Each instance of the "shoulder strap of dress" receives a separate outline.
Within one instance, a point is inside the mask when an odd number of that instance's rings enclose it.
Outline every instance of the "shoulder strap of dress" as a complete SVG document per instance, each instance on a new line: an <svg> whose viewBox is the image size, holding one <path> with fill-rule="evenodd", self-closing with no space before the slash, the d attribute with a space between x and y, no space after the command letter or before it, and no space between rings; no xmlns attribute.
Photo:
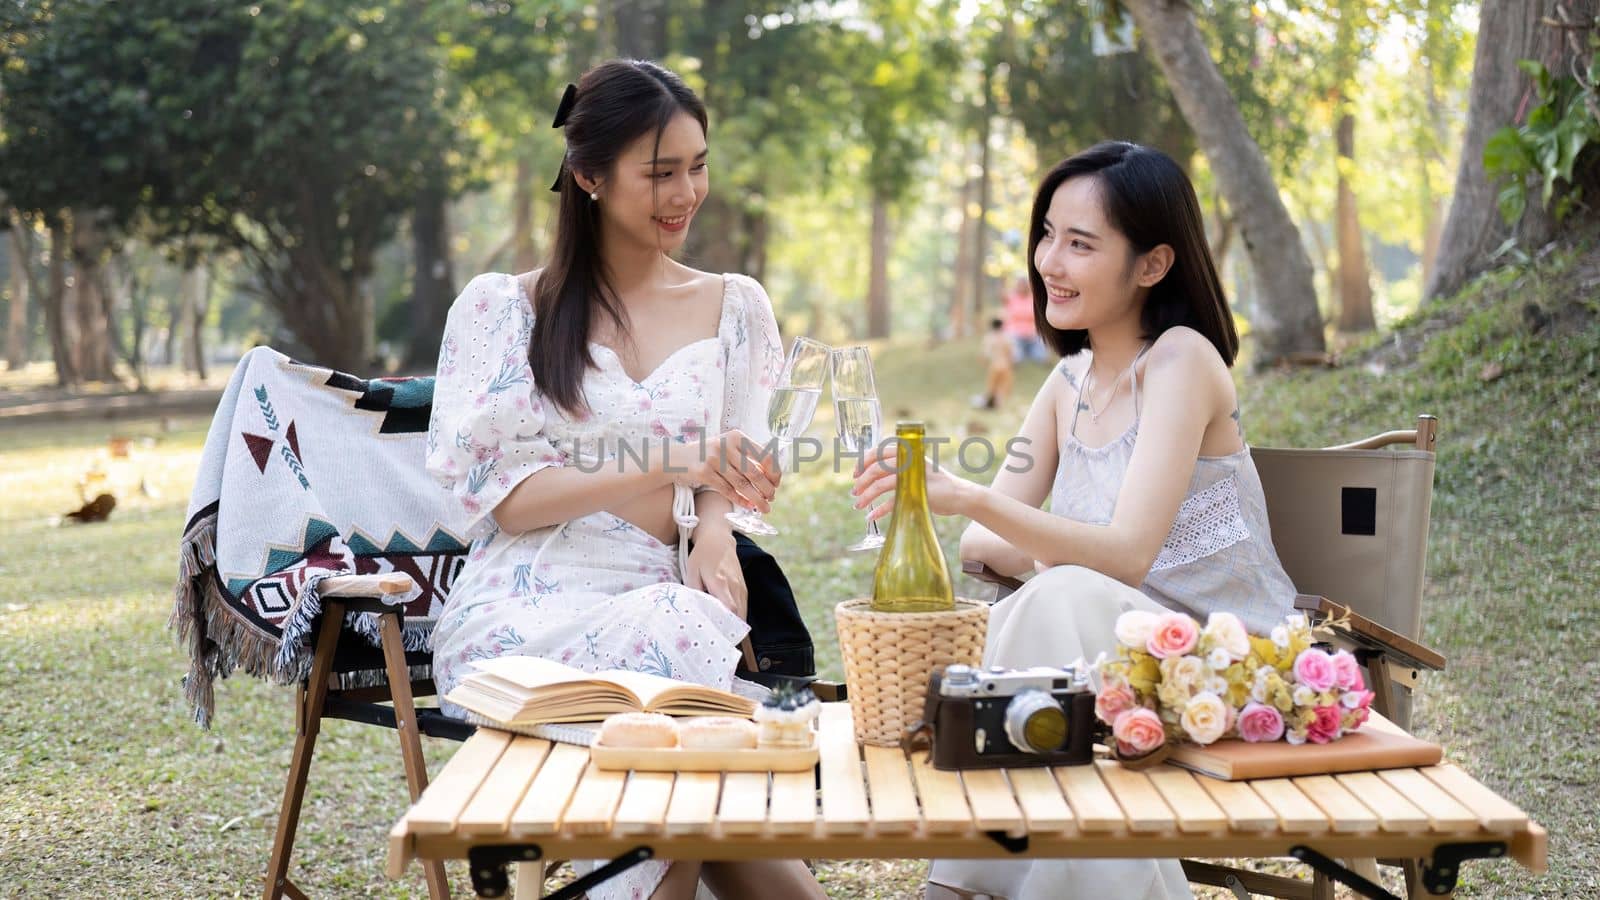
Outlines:
<svg viewBox="0 0 1600 900"><path fill-rule="evenodd" d="M1141 414L1140 392L1138 370L1138 364L1154 343L1148 341L1141 348L1136 355L1130 369L1133 396L1135 408L1135 424L1139 422Z"/></svg>
<svg viewBox="0 0 1600 900"><path fill-rule="evenodd" d="M1077 392L1073 402L1073 412L1071 421L1068 434L1075 436L1079 411L1083 404L1083 392L1088 373L1084 377L1075 381ZM1069 371L1067 362L1064 358L1059 367L1064 377L1068 379L1070 383L1074 383Z"/></svg>

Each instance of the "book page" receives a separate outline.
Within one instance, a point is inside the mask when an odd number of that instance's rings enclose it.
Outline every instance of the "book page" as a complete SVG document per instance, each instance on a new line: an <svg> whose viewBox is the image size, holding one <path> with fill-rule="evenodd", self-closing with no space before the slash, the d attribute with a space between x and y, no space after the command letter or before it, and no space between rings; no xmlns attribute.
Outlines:
<svg viewBox="0 0 1600 900"><path fill-rule="evenodd" d="M627 684L582 671L553 660L528 655L508 655L495 658L473 661L472 666L479 671L487 673L532 693L538 689L556 685L566 686L571 685L580 686L586 683L598 685L607 681L626 688Z"/></svg>
<svg viewBox="0 0 1600 900"><path fill-rule="evenodd" d="M748 716L754 712L753 702L728 692L701 685L679 681L648 673L623 670L608 670L593 676L598 680L608 681L624 688L639 698L641 708L646 711L686 714L703 711L724 712Z"/></svg>

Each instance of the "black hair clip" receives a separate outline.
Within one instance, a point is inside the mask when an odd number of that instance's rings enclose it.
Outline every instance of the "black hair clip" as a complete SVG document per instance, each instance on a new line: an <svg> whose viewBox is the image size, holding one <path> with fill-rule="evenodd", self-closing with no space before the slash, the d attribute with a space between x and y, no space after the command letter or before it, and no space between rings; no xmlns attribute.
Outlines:
<svg viewBox="0 0 1600 900"><path fill-rule="evenodd" d="M560 128L564 127L575 104L576 100L577 89L575 84L568 83L561 99L551 128Z"/></svg>
<svg viewBox="0 0 1600 900"><path fill-rule="evenodd" d="M577 88L575 84L569 83L566 88L559 103L555 117L552 123L552 128L564 128L576 101ZM564 157L555 180L550 187L550 191L559 193L562 179L565 172L565 161Z"/></svg>

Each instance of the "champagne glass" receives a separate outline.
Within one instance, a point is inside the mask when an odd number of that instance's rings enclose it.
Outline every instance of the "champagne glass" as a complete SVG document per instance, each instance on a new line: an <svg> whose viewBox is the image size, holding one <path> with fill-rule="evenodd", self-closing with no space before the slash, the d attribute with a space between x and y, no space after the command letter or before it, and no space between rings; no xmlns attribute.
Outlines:
<svg viewBox="0 0 1600 900"><path fill-rule="evenodd" d="M767 414L767 424L776 443L776 459L781 470L786 447L805 432L811 422L828 374L831 351L827 345L803 336L795 339L769 403ZM780 533L755 510L737 509L727 514L728 520L739 530L748 535L775 535Z"/></svg>
<svg viewBox="0 0 1600 900"><path fill-rule="evenodd" d="M851 452L858 455L877 446L881 436L882 417L868 348L863 345L836 349L832 355L832 381L838 436L842 445ZM884 545L884 538L876 521L868 518L865 537L848 547L850 551L876 550Z"/></svg>

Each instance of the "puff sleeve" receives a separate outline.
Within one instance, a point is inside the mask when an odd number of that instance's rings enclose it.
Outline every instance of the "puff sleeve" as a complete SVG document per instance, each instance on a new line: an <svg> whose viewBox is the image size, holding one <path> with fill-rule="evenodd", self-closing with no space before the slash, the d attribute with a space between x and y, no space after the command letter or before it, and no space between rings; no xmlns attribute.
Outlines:
<svg viewBox="0 0 1600 900"><path fill-rule="evenodd" d="M563 463L563 453L545 436L546 402L535 386L527 354L534 314L513 275L479 275L466 286L449 311L439 358L427 446L426 468L469 522L467 538L475 539L494 532L492 512L519 482L545 468Z"/></svg>
<svg viewBox="0 0 1600 900"><path fill-rule="evenodd" d="M734 328L725 345L726 361L721 427L722 432L737 428L758 442L770 438L766 409L783 367L784 352L771 301L758 281L743 275L730 275L732 299L741 305L735 312Z"/></svg>

